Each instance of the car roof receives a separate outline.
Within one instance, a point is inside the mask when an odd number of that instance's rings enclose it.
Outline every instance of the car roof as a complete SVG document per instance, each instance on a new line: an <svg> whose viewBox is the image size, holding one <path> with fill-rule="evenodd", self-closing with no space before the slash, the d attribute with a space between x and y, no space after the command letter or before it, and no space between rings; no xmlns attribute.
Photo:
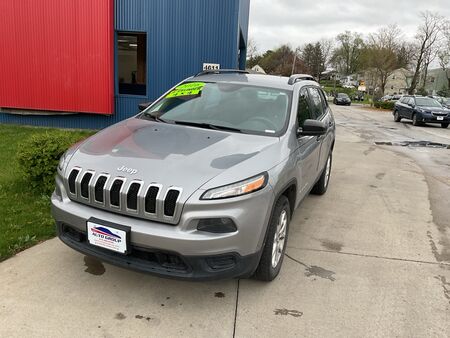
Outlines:
<svg viewBox="0 0 450 338"><path fill-rule="evenodd" d="M186 80L188 81L220 82L225 83L241 84L264 87L274 88L282 90L293 91L294 85L289 84L289 77L269 75L259 74L233 73L208 73L204 74L200 73L199 75L192 77ZM307 82L310 84L319 85L314 81L307 80L303 80L295 83L300 83Z"/></svg>

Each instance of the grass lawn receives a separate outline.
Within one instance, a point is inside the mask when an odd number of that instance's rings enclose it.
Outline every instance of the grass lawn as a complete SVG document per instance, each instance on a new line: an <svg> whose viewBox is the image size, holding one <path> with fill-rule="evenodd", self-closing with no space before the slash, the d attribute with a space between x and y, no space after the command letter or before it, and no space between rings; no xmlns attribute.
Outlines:
<svg viewBox="0 0 450 338"><path fill-rule="evenodd" d="M44 240L54 237L55 233L55 229L53 220L50 214L50 197L32 190L27 182L22 176L17 162L15 158L17 147L19 143L34 134L47 133L53 133L55 129L6 125L0 124L0 261L4 260L18 252ZM78 135L82 138L91 135L93 132L81 131L66 131L69 133L74 133Z"/></svg>

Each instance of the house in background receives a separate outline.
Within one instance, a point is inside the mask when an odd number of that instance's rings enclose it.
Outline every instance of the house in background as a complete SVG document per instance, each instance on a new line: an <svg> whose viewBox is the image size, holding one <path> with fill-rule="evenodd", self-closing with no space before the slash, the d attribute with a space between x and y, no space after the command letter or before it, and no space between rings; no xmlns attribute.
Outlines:
<svg viewBox="0 0 450 338"><path fill-rule="evenodd" d="M0 28L0 123L9 123L59 127L100 129L132 116L138 112L138 104L154 100L178 82L209 67L245 69L250 0L66 0L0 0L1 23Z"/></svg>
<svg viewBox="0 0 450 338"><path fill-rule="evenodd" d="M450 69L444 70L441 67L436 69L432 69L428 70L427 74L427 78L425 84L425 89L429 95L436 95L440 91L449 89ZM423 83L423 76L418 84L421 84L417 87L422 87Z"/></svg>
<svg viewBox="0 0 450 338"><path fill-rule="evenodd" d="M386 83L384 94L387 95L394 95L398 94L400 95L407 94L411 82L412 72L404 68L401 68L396 70L391 74L389 76Z"/></svg>

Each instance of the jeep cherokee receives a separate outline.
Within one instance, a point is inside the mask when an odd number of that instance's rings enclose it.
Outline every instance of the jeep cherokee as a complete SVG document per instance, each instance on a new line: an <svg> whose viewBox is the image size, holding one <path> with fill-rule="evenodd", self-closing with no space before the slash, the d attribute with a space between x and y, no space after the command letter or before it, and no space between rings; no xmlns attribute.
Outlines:
<svg viewBox="0 0 450 338"><path fill-rule="evenodd" d="M202 72L178 84L136 116L109 127L70 149L62 156L57 170L55 191L52 197L52 214L56 221L59 238L73 249L115 265L168 277L198 280L252 276L268 282L279 274L286 248L290 220L295 209L310 192L321 194L326 192L330 176L335 135L335 122L322 90L312 77L305 75L287 77L252 75L242 71L221 70Z"/></svg>

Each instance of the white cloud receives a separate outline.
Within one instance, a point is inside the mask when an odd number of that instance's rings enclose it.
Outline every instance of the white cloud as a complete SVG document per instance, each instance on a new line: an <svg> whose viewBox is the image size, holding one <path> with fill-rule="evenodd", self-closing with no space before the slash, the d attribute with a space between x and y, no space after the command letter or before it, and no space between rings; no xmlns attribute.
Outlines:
<svg viewBox="0 0 450 338"><path fill-rule="evenodd" d="M450 18L450 8L448 0L379 0L375 1L359 0L335 1L307 0L251 0L249 36L254 39L260 52L277 47L283 44L287 43L294 47L325 38L333 38L338 34L347 30L360 32L366 34L373 32L383 26L396 23L403 31L406 37L413 38L420 21L419 15L421 11L429 10Z"/></svg>

